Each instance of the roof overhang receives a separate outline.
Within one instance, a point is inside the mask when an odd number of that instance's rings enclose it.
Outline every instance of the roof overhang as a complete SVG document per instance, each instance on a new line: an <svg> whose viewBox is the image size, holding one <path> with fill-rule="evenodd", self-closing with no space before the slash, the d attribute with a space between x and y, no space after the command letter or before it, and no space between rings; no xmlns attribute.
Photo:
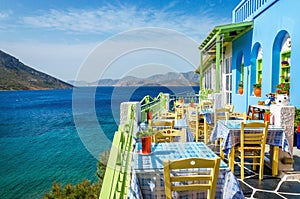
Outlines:
<svg viewBox="0 0 300 199"><path fill-rule="evenodd" d="M249 21L245 22L229 24L228 24L217 26L214 27L214 28L206 38L200 45L199 48L202 54L207 56L204 59L201 64L202 71L204 69L207 64L210 60L207 60L207 57L211 58L213 54L215 58L217 56L219 55L216 55L216 43L222 41L223 43L222 49L223 48L228 44L241 36L250 30L253 26L253 22L252 21ZM195 72L200 74L200 65L196 70Z"/></svg>
<svg viewBox="0 0 300 199"><path fill-rule="evenodd" d="M199 48L202 52L206 51L207 53L215 51L215 48L218 36L221 36L224 43L229 42L231 42L239 37L248 31L253 28L253 24L252 20L247 22L236 23L217 26L214 27L214 28L206 38L201 44Z"/></svg>

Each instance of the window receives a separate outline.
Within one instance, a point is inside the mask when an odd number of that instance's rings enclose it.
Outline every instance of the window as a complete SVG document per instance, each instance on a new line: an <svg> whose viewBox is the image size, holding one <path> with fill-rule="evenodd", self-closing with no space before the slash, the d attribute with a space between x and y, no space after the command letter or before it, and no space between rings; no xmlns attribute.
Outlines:
<svg viewBox="0 0 300 199"><path fill-rule="evenodd" d="M207 70L204 72L204 88L207 89L212 89L212 75L211 68Z"/></svg>
<svg viewBox="0 0 300 199"><path fill-rule="evenodd" d="M225 95L225 99L224 100L225 104L231 104L232 100L232 57L229 57L225 59L225 67L223 69L223 77L222 79L223 85L222 89Z"/></svg>
<svg viewBox="0 0 300 199"><path fill-rule="evenodd" d="M262 82L262 59L257 59L257 64L256 77L256 81L257 83Z"/></svg>
<svg viewBox="0 0 300 199"><path fill-rule="evenodd" d="M281 55L281 61L280 74L280 78L279 82L282 83L289 83L290 81L290 61L291 51L285 51L287 52L282 52Z"/></svg>

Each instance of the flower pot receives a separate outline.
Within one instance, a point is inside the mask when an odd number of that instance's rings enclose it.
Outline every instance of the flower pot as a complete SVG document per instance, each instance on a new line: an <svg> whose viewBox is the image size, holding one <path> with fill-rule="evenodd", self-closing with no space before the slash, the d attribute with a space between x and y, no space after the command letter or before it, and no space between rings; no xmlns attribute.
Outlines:
<svg viewBox="0 0 300 199"><path fill-rule="evenodd" d="M241 87L238 88L238 92L241 96L243 93L243 88Z"/></svg>
<svg viewBox="0 0 300 199"><path fill-rule="evenodd" d="M261 88L254 88L254 95L257 97L261 97Z"/></svg>
<svg viewBox="0 0 300 199"><path fill-rule="evenodd" d="M143 137L141 138L142 144L142 152L143 154L147 154L151 153L151 142L152 136L146 136L148 137Z"/></svg>
<svg viewBox="0 0 300 199"><path fill-rule="evenodd" d="M269 122L270 124L270 115L272 114L268 113L264 113L264 122Z"/></svg>
<svg viewBox="0 0 300 199"><path fill-rule="evenodd" d="M147 112L147 121L152 120L152 112Z"/></svg>

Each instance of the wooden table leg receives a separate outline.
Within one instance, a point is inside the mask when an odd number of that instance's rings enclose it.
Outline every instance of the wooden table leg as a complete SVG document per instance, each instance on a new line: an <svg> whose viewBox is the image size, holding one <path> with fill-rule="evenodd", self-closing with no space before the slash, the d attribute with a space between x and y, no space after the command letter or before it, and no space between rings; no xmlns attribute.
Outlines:
<svg viewBox="0 0 300 199"><path fill-rule="evenodd" d="M234 158L235 154L234 145L231 149L231 151L229 155L228 154L229 160L229 166L230 170L234 173Z"/></svg>
<svg viewBox="0 0 300 199"><path fill-rule="evenodd" d="M278 160L279 150L279 146L274 146L273 149L272 165L272 176L277 176L278 174Z"/></svg>
<svg viewBox="0 0 300 199"><path fill-rule="evenodd" d="M220 156L222 159L223 161L224 159L224 155L223 148L221 144L222 144L223 138L219 138L219 143L220 147L219 145L220 149Z"/></svg>
<svg viewBox="0 0 300 199"><path fill-rule="evenodd" d="M205 117L203 117L204 119L204 143L207 144L208 142L208 125Z"/></svg>

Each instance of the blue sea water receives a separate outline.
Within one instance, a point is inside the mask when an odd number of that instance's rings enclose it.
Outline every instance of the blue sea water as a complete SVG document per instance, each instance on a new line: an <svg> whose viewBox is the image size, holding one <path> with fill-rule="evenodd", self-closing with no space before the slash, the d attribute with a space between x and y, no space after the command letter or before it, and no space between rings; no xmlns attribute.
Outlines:
<svg viewBox="0 0 300 199"><path fill-rule="evenodd" d="M81 181L85 178L95 182L96 179L95 174L98 155L109 146L119 122L119 113L120 103L126 101L140 101L146 94L156 98L159 92L174 93L179 93L188 90L192 90L198 91L200 87L103 87L93 88L89 87L87 88L76 88L77 93L73 89L65 90L20 91L8 91L0 92L0 170L1 174L0 183L0 197L5 199L16 198L39 198L49 191L54 180L63 184L70 183L75 184ZM90 128L95 125L100 126L105 139L93 139L97 132L98 128ZM80 102L80 112L76 111L76 105L74 101ZM91 119L93 115L92 111L94 111L96 116L96 121ZM74 120L80 115L80 124ZM102 143L98 140L106 140L107 144ZM88 108L93 106L94 110ZM88 107L87 104L93 105ZM78 132L84 132L84 134Z"/></svg>

